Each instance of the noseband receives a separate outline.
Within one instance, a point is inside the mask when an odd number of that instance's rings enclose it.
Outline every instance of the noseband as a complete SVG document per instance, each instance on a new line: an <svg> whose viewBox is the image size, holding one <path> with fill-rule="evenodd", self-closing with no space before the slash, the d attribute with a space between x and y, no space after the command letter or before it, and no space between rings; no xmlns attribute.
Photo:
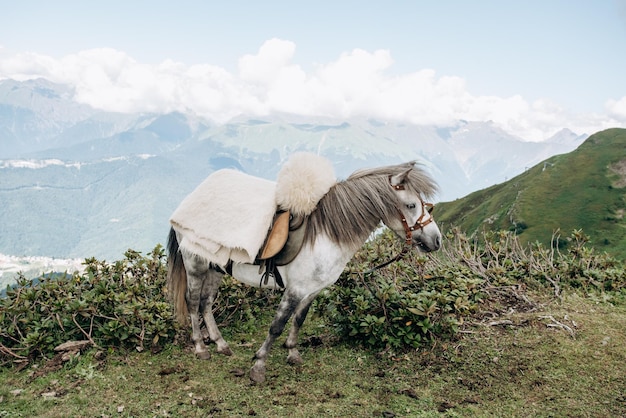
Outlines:
<svg viewBox="0 0 626 418"><path fill-rule="evenodd" d="M434 220L432 216L425 220L423 220L427 212L431 213L434 207L434 205L430 203L424 203L422 200L422 213L416 221L414 225L410 226L407 221L406 218L398 208L398 210L403 227L405 231L406 242L407 246L412 244L412 233L418 229L422 229Z"/></svg>
<svg viewBox="0 0 626 418"><path fill-rule="evenodd" d="M424 220L426 213L430 214L435 206L431 203L426 203L420 200L422 207L422 212L416 221L414 225L410 226L402 212L399 208L397 210L400 216L401 221L405 232L406 242L407 245L411 245L413 240L412 234L415 230L419 229L423 230L424 227L433 221L433 217L431 215L428 219ZM404 184L395 185L391 184L391 176L390 178L390 184L393 189L397 191L401 190L405 190Z"/></svg>

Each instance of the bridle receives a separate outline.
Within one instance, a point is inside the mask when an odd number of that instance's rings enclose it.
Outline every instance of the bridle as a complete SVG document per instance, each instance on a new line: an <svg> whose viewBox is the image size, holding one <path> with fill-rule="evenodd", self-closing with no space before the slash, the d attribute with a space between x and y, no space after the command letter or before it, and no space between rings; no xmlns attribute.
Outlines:
<svg viewBox="0 0 626 418"><path fill-rule="evenodd" d="M405 241L408 246L412 245L412 239L413 241L412 233L418 229L423 229L427 225L433 221L433 217L431 215L427 220L423 220L426 214L427 213L431 214L435 206L431 203L426 203L422 201L422 213L416 221L414 225L410 226L409 225L405 217L399 209L398 210L400 217L405 233Z"/></svg>
<svg viewBox="0 0 626 418"><path fill-rule="evenodd" d="M405 233L405 244L400 252L394 257L364 272L355 272L358 274L368 275L379 269L383 268L392 263L400 260L409 252L412 247L413 240L412 233L417 229L422 229L433 221L432 214L428 219L424 220L426 213L431 214L434 208L434 204L424 202L420 199L422 207L422 212L416 221L414 225L410 226L404 215L400 209L396 208L400 217ZM396 185L392 184L390 175L389 180L390 185L395 191L405 190L404 184L400 184Z"/></svg>
<svg viewBox="0 0 626 418"><path fill-rule="evenodd" d="M412 245L413 238L412 234L415 230L419 229L423 230L424 227L434 221L432 215L425 220L424 219L427 213L431 214L434 208L434 204L430 203L426 203L420 199L422 210L421 214L416 221L414 225L410 226L404 215L401 210L397 208L405 233L405 241L408 246ZM390 178L390 184L393 189L397 191L401 190L405 190L404 184L393 185L391 182L391 176Z"/></svg>

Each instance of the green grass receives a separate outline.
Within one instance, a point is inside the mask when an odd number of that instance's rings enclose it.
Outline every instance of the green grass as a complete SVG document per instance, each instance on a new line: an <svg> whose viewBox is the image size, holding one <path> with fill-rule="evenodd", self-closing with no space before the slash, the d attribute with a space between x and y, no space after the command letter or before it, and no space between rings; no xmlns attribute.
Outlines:
<svg viewBox="0 0 626 418"><path fill-rule="evenodd" d="M543 312L511 316L512 325L491 327L465 338L447 360L444 368L449 374L439 377L441 384L439 391L461 416L622 416L626 411L626 379L623 362L626 356L623 349L624 339L622 329L626 322L623 310L594 306L578 297L571 297L561 306L554 306ZM539 318L549 315L571 327L576 323L574 339L563 329L546 327L553 321Z"/></svg>
<svg viewBox="0 0 626 418"><path fill-rule="evenodd" d="M520 235L520 240L527 243L537 241L549 245L554 232L559 229L565 237L574 229L582 229L590 236L592 245L599 251L606 251L619 258L626 259L626 220L623 215L626 208L626 189L624 185L625 174L615 170L617 164L626 162L626 129L609 129L592 136L576 150L570 153L553 157L506 182L473 193L456 201L439 204L436 213L437 221L447 227L458 226L462 230L471 233L487 230L516 230Z"/></svg>
<svg viewBox="0 0 626 418"><path fill-rule="evenodd" d="M335 341L320 321L311 318L302 331L304 365L291 367L285 363L286 351L278 345L273 349L268 364L267 383L253 386L247 378L252 356L263 338L269 318L263 319L254 333L225 333L236 354L232 358L215 354L210 361L196 360L190 350L171 345L158 354L108 351L102 359L94 349L67 363L59 370L53 370L43 362L20 371L9 368L0 369L0 417L34 416L41 417L151 417L156 416L215 417L238 416L283 417L338 416L365 417L401 416L420 417L477 417L578 416L613 417L626 415L626 306L612 305L569 293L560 301L538 294L535 299L544 301L538 310L530 312L514 312L496 319L510 322L490 326L491 317L476 318L474 323L467 324L460 338L404 354L378 353ZM571 327L574 337L564 328L555 327L556 322Z"/></svg>

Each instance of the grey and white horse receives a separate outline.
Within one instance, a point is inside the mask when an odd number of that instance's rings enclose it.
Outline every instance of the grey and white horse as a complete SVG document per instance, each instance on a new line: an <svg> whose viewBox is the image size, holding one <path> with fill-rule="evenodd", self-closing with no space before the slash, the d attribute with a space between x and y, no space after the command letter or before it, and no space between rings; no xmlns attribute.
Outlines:
<svg viewBox="0 0 626 418"><path fill-rule="evenodd" d="M285 345L288 350L287 361L291 364L301 363L302 359L297 348L297 336L313 300L325 288L335 283L348 262L381 222L419 251L427 252L439 250L441 243L441 234L431 215L432 206L423 200L432 197L437 189L435 182L417 165L410 163L358 171L345 180L336 183L321 199L309 217L304 244L296 258L289 264L278 267L285 286L284 293L266 338L256 353L250 375L252 382L265 381L266 360L273 343L281 334L290 318L294 317ZM218 353L232 355L231 350L219 331L212 312L212 307L225 272L197 254L181 251L178 244L184 237L184 232L171 229L168 246L168 289L179 319L184 322L190 317L196 355L204 360L210 358L200 327L200 314L204 320L210 340L216 343ZM259 286L261 282L259 267L253 264L235 263L232 267L232 276L239 281L252 286Z"/></svg>

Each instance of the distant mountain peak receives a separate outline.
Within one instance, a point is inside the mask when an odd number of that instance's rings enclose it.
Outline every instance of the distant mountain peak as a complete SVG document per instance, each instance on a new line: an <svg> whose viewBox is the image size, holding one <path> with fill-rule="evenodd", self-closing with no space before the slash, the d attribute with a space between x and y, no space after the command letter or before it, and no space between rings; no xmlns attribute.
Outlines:
<svg viewBox="0 0 626 418"><path fill-rule="evenodd" d="M590 135L584 134L579 135L567 128L563 128L545 141L549 143L562 144L573 144L580 145Z"/></svg>

